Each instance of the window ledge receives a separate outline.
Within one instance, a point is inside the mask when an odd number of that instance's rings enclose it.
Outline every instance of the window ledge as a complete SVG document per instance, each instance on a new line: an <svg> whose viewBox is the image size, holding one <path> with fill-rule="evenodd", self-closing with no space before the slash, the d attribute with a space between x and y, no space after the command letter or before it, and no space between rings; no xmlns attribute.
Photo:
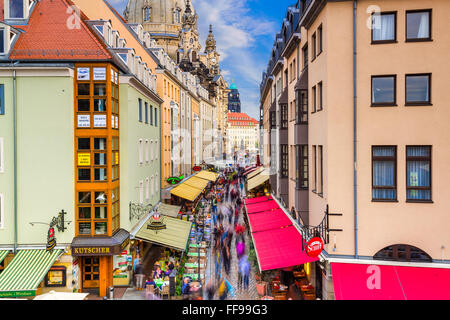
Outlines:
<svg viewBox="0 0 450 320"><path fill-rule="evenodd" d="M431 38L419 38L415 39L405 39L405 42L431 42L434 40Z"/></svg>
<svg viewBox="0 0 450 320"><path fill-rule="evenodd" d="M395 103L384 103L376 104L372 103L371 106L372 107L396 107L399 106Z"/></svg>
<svg viewBox="0 0 450 320"><path fill-rule="evenodd" d="M381 202L394 203L398 203L399 201L395 199L396 200L392 199L393 200L389 199L373 199L370 201L375 202Z"/></svg>
<svg viewBox="0 0 450 320"><path fill-rule="evenodd" d="M398 41L396 40L382 40L376 41L372 40L371 43L373 45L383 44L387 44L398 43Z"/></svg>
<svg viewBox="0 0 450 320"><path fill-rule="evenodd" d="M406 200L406 203L435 203L431 200Z"/></svg>
<svg viewBox="0 0 450 320"><path fill-rule="evenodd" d="M433 104L429 102L416 102L412 103L405 103L405 106L433 106Z"/></svg>

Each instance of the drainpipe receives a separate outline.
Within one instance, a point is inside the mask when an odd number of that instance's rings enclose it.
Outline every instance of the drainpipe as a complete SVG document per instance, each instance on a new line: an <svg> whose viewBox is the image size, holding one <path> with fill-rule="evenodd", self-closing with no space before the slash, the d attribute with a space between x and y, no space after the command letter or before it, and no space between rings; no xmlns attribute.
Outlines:
<svg viewBox="0 0 450 320"><path fill-rule="evenodd" d="M14 68L13 73L13 119L14 125L13 123L14 129L14 254L18 253L17 252L17 219L17 109L16 111L17 105L17 94L16 75L16 71Z"/></svg>
<svg viewBox="0 0 450 320"><path fill-rule="evenodd" d="M358 258L358 254L357 223L357 75L356 70L357 66L356 61L357 54L356 39L356 34L357 28L356 24L357 4L357 0L353 0L353 149L354 171L354 250L354 254L355 258Z"/></svg>

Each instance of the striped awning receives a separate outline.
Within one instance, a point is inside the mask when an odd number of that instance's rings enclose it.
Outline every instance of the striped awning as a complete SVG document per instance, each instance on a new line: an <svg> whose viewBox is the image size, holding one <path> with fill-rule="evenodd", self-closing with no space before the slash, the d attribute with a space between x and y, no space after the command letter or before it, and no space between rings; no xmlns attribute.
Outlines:
<svg viewBox="0 0 450 320"><path fill-rule="evenodd" d="M0 263L3 261L8 254L9 252L9 250L0 250Z"/></svg>
<svg viewBox="0 0 450 320"><path fill-rule="evenodd" d="M264 172L260 174L259 174L252 178L248 180L247 187L248 185L247 190L251 190L269 180L270 176L266 173Z"/></svg>
<svg viewBox="0 0 450 320"><path fill-rule="evenodd" d="M63 250L59 249L48 252L44 249L28 249L24 250L20 250L9 264L0 275L0 297L19 297L34 296L37 288L57 258L62 254Z"/></svg>
<svg viewBox="0 0 450 320"><path fill-rule="evenodd" d="M253 171L248 174L247 179L249 180L255 176L263 171L264 171L264 167L262 166Z"/></svg>

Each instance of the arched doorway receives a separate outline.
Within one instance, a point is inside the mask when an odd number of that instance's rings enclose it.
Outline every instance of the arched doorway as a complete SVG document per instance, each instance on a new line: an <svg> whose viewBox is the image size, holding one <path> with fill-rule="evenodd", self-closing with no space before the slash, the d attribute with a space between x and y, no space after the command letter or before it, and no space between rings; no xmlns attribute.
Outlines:
<svg viewBox="0 0 450 320"><path fill-rule="evenodd" d="M400 261L415 262L432 262L432 257L422 250L416 247L410 245L402 244L396 244L384 248L376 253L373 257L373 259L378 260Z"/></svg>

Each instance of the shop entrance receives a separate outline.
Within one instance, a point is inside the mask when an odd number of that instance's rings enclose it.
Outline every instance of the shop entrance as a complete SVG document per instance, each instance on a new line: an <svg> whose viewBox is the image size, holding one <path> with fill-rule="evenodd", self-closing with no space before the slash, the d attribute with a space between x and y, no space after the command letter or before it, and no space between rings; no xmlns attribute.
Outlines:
<svg viewBox="0 0 450 320"><path fill-rule="evenodd" d="M100 257L83 257L82 261L83 279L83 288L99 288L100 284Z"/></svg>

